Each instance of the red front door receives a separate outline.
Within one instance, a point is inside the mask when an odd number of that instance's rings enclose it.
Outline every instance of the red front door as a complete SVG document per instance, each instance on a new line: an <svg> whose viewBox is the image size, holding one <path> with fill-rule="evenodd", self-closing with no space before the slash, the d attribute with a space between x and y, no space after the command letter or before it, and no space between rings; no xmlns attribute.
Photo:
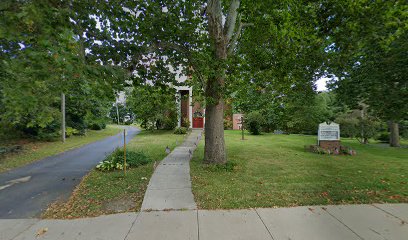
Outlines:
<svg viewBox="0 0 408 240"><path fill-rule="evenodd" d="M193 120L193 128L203 128L204 124L204 118L202 117L194 117Z"/></svg>

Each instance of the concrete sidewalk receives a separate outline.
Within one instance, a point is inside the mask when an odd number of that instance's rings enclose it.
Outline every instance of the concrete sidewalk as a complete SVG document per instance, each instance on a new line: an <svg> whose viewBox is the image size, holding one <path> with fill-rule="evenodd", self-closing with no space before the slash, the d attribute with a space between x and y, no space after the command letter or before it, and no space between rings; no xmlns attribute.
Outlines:
<svg viewBox="0 0 408 240"><path fill-rule="evenodd" d="M155 239L160 240L187 240L246 239L251 240L310 239L314 240L323 239L339 240L364 239L382 239L404 240L408 239L408 204L382 204L380 205L365 205L296 207L292 208L232 210L214 210L157 211L109 215L93 218L73 220L46 220L24 219L14 220L8 219L0 220L0 240L42 239L65 240L79 239L90 240L102 239L111 240Z"/></svg>
<svg viewBox="0 0 408 240"><path fill-rule="evenodd" d="M177 147L165 158L160 162L151 178L145 194L141 209L144 210L193 210L197 208L192 192L191 188L190 171L189 162L195 149L202 136L202 130L192 130L181 146Z"/></svg>

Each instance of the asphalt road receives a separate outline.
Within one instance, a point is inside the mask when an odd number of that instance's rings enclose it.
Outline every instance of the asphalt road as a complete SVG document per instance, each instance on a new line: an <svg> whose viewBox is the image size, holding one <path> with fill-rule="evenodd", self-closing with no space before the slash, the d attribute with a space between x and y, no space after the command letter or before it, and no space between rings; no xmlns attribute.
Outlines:
<svg viewBox="0 0 408 240"><path fill-rule="evenodd" d="M8 219L31 218L39 217L49 204L60 199L64 200L68 198L75 187L88 172L116 148L123 145L123 134L118 134L76 149L70 150L63 153L46 158L28 165L5 172L0 174L0 219ZM137 128L131 127L126 127L127 131L127 142L140 132Z"/></svg>

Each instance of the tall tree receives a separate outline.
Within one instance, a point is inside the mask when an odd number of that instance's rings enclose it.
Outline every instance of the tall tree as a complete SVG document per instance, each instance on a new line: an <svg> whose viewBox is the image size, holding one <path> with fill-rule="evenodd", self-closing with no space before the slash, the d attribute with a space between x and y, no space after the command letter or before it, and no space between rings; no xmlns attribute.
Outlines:
<svg viewBox="0 0 408 240"><path fill-rule="evenodd" d="M78 22L82 23L87 37L84 41L85 47L89 49L93 58L105 63L110 62L128 69L133 82L147 81L156 86L170 82L176 85L175 77L180 71L193 77L192 82L180 84L193 84L198 89L202 89L206 104L205 148L204 161L208 163L225 163L226 159L223 126L223 115L225 94L231 94L231 83L238 79L239 74L246 71L249 75L256 66L258 76L262 75L266 78L257 78L261 81L280 83L281 88L289 89L299 81L313 81L316 71L321 64L321 57L308 61L304 61L299 65L289 63L294 59L306 59L308 55L316 57L314 49L320 49L323 41L316 37L316 23L315 19L319 1L260 1L238 0L178 1L164 0L116 1L110 2L94 0L95 1L80 1L73 7L77 13L73 18ZM266 65L245 64L258 57L265 61ZM287 46L291 51L284 51Z"/></svg>
<svg viewBox="0 0 408 240"><path fill-rule="evenodd" d="M397 0L387 1L342 1L342 2L327 0L322 5L323 31L333 43L327 48L330 58L329 65L333 73L338 76L339 80L334 82L333 87L341 99L352 107L362 103L367 104L369 109L384 120L390 122L391 135L390 146L399 146L398 122L408 118L408 83L407 79L408 53L408 46L407 42L408 36L408 4L404 1Z"/></svg>
<svg viewBox="0 0 408 240"><path fill-rule="evenodd" d="M234 34L240 2L239 0L231 0L225 22L223 24L223 17L222 4L220 0L209 0L206 7L206 13L208 24L208 30L210 41L212 56L215 63L212 71L214 72L208 78L206 85L205 94L207 98L206 111L206 115L207 121L205 127L205 145L204 156L206 162L222 163L226 162L223 121L224 117L224 105L223 90L225 86L226 62L228 55L228 46L234 46L235 42L232 38Z"/></svg>
<svg viewBox="0 0 408 240"><path fill-rule="evenodd" d="M0 3L0 85L2 109L0 113L0 121L9 123L13 127L31 134L36 135L42 131L54 133L58 130L60 117L60 96L62 91L67 95L67 113L70 126L84 128L85 117L90 114L94 114L93 108L98 105L104 105L114 97L112 87L119 86L118 81L121 71L113 66L103 66L96 61L87 62L85 58L85 50L81 41L83 33L78 28L78 24L71 17L73 13L71 1L48 0L28 1L17 1L5 0Z"/></svg>

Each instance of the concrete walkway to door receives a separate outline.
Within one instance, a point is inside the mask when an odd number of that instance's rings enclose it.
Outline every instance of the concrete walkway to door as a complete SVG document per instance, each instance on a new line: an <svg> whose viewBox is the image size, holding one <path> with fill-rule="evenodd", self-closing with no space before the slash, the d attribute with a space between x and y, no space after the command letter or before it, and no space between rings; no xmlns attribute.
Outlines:
<svg viewBox="0 0 408 240"><path fill-rule="evenodd" d="M141 209L142 211L151 210L193 210L197 208L192 192L191 188L190 169L189 162L196 147L202 136L202 130L192 130L192 131L182 145L174 149L157 167L150 180Z"/></svg>

